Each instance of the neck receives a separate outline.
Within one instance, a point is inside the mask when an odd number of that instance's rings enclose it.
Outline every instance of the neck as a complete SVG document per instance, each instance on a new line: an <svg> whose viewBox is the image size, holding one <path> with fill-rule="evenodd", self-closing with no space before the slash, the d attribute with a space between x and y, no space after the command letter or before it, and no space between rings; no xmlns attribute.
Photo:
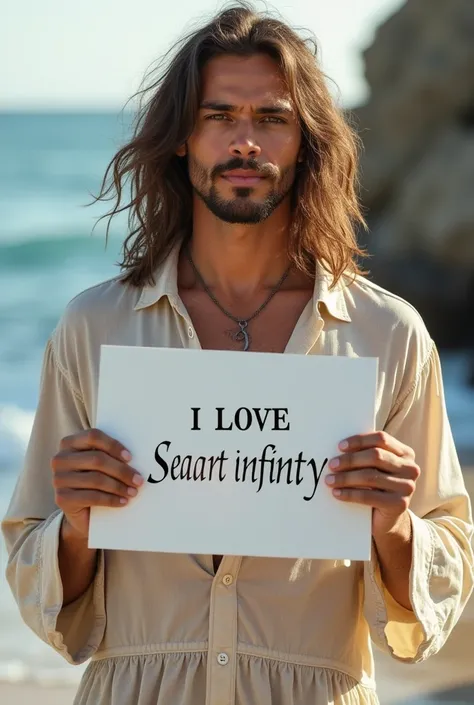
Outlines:
<svg viewBox="0 0 474 705"><path fill-rule="evenodd" d="M289 203L282 203L265 222L255 225L229 224L218 219L210 212L200 199L196 198L193 211L193 231L190 246L191 255L196 266L208 286L228 298L244 299L251 298L261 290L273 287L290 264L287 249L290 215ZM186 279L194 277L183 262L184 275Z"/></svg>

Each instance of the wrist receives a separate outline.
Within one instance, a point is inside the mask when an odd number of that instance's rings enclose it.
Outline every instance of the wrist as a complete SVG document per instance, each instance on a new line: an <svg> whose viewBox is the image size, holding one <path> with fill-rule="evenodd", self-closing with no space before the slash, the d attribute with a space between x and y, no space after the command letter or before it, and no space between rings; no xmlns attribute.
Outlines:
<svg viewBox="0 0 474 705"><path fill-rule="evenodd" d="M88 537L79 532L69 521L66 515L64 515L61 525L60 536L60 541L68 545L76 547L81 550L87 549L93 553L96 549L88 549Z"/></svg>
<svg viewBox="0 0 474 705"><path fill-rule="evenodd" d="M66 607L73 603L83 595L92 583L97 569L99 554L97 550L88 547L88 539L70 524L66 516L63 516L60 531L58 553L58 565L61 578L63 593L62 608Z"/></svg>
<svg viewBox="0 0 474 705"><path fill-rule="evenodd" d="M394 544L400 547L410 546L412 541L412 531L413 531L410 513L406 510L404 513L393 520L385 523L379 523L373 532L373 538L376 547L379 552L384 550L384 548L393 548Z"/></svg>

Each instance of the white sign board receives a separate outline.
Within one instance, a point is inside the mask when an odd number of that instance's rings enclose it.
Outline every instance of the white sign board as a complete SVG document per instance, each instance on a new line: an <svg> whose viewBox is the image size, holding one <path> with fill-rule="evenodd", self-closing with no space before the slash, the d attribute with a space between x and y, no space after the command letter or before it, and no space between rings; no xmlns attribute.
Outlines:
<svg viewBox="0 0 474 705"><path fill-rule="evenodd" d="M371 509L338 501L324 481L330 459L339 454L338 443L349 435L374 430L377 359L111 346L102 346L96 426L125 445L133 455L131 465L147 479L136 497L123 508L94 508L91 513L89 546L97 548L179 553L300 558L369 560L371 544Z"/></svg>

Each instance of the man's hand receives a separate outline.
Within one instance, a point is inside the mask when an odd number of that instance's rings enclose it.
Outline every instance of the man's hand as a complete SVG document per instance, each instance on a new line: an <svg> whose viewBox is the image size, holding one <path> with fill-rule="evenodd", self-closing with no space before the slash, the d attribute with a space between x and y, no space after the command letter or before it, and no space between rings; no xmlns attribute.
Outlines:
<svg viewBox="0 0 474 705"><path fill-rule="evenodd" d="M350 437L340 443L339 447L344 453L330 461L329 466L334 474L326 476L326 482L333 490L334 497L342 501L359 503L373 507L372 532L375 537L394 530L403 518L409 506L421 470L416 463L414 451L385 432L374 432Z"/></svg>
<svg viewBox="0 0 474 705"><path fill-rule="evenodd" d="M88 538L90 506L118 507L126 505L129 499L137 494L137 488L144 483L142 476L127 464L131 459L130 453L121 444L95 428L64 438L61 442L59 451L51 461L56 504L64 513L67 524L76 538L84 539Z"/></svg>

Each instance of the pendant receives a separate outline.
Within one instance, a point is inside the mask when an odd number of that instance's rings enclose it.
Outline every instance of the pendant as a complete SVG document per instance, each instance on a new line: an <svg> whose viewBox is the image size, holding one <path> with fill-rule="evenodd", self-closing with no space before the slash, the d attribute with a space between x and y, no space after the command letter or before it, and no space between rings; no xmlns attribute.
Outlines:
<svg viewBox="0 0 474 705"><path fill-rule="evenodd" d="M238 323L240 330L233 334L232 338L236 341L243 342L244 346L243 351L247 351L249 347L249 337L248 333L246 329L248 325L248 321L239 321Z"/></svg>

